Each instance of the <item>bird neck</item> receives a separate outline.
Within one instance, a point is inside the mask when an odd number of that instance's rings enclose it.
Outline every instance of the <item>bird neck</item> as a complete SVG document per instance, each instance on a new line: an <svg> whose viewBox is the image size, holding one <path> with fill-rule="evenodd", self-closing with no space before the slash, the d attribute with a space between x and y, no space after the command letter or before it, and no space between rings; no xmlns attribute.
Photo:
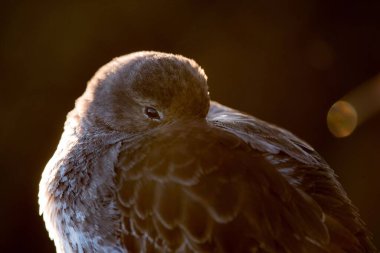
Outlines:
<svg viewBox="0 0 380 253"><path fill-rule="evenodd" d="M120 146L120 137L113 134L106 136L102 133L90 136L83 133L74 122L70 122L70 117L66 123L64 132L56 152L45 168L40 185L39 199L41 212L43 216L51 237L55 242L57 249L63 252L84 252L113 251L118 252L118 244L115 240L120 222L120 215L117 210L116 203L114 178L115 174L114 169ZM108 242L105 238L111 238Z"/></svg>

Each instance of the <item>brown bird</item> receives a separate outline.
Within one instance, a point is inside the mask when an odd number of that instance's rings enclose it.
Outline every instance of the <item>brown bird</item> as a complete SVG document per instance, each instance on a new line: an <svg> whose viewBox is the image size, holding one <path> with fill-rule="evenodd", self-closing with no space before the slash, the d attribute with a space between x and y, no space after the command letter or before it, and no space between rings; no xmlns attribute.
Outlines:
<svg viewBox="0 0 380 253"><path fill-rule="evenodd" d="M61 140L55 153L44 170L40 184L39 199L40 209L51 237L54 241L58 252L235 252L295 253L332 252L336 253L375 252L371 237L330 167L310 146L289 132L260 120L214 102L210 102L206 74L194 61L178 55L155 52L138 52L119 57L102 67L89 82L86 91L76 102L75 108L68 114Z"/></svg>

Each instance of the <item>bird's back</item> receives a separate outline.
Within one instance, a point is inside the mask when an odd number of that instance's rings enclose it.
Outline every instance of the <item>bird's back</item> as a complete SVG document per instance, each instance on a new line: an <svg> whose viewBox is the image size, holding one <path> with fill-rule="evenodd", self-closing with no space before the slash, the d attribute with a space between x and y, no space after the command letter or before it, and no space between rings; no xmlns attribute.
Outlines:
<svg viewBox="0 0 380 253"><path fill-rule="evenodd" d="M243 138L233 131L235 123L237 129L242 129L241 122L228 120L228 111L224 111L224 120L230 125L216 122L214 115L209 114L209 121L202 124L194 124L188 123L186 128L168 127L158 134L140 142L132 148L126 142L118 166L119 201L124 219L124 238L126 246L134 248L131 252L179 252L373 252L365 229L352 206L326 164L316 165L318 155L308 164L282 150L271 152L260 150L251 143L256 141ZM268 131L276 131L258 120L257 123ZM245 134L252 137L247 128Z"/></svg>

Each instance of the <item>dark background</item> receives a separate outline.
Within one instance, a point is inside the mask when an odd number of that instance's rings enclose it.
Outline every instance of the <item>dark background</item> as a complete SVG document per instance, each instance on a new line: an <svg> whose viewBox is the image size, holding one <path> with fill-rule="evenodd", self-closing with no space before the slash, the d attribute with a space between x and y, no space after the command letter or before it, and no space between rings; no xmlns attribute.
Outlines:
<svg viewBox="0 0 380 253"><path fill-rule="evenodd" d="M52 1L45 3L34 1L8 1L1 1L0 12L0 171L1 175L0 190L1 207L0 212L0 252L55 252L38 212L37 195L40 175L46 163L53 153L59 140L66 114L73 106L73 102L84 90L87 82L98 68L116 56L139 50L156 50L181 54L194 59L204 68L209 78L210 91L213 99L289 129L313 145L334 168L353 202L359 207L361 215L374 235L376 244L380 245L379 163L380 159L380 113L363 123L352 135L344 139L336 139L328 131L326 124L326 114L330 106L349 91L380 72L380 1L332 1L310 0L275 1L271 0L229 1Z"/></svg>

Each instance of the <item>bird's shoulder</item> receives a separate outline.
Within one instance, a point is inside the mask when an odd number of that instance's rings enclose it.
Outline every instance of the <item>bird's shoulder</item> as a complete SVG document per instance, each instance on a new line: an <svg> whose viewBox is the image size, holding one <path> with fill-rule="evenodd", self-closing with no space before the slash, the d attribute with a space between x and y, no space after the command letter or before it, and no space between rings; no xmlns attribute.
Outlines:
<svg viewBox="0 0 380 253"><path fill-rule="evenodd" d="M241 112L220 104L212 100L209 112L207 116L208 121L221 128L238 136L253 148L266 153L277 154L282 152L302 163L322 167L329 167L324 160L311 146L290 132L282 128Z"/></svg>

